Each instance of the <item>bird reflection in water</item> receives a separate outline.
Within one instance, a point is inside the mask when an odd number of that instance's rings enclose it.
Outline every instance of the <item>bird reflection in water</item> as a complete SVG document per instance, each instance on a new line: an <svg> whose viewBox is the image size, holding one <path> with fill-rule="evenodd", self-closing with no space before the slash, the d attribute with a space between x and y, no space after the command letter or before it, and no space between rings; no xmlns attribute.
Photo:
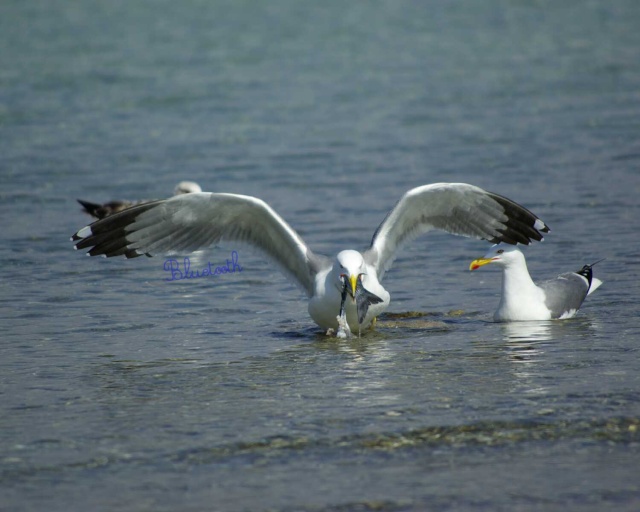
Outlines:
<svg viewBox="0 0 640 512"><path fill-rule="evenodd" d="M518 378L520 384L523 388L521 392L534 395L545 394L548 390L545 386L540 386L537 377L539 377L538 364L542 361L547 343L551 338L552 322L548 321L514 322L502 324L503 339L508 342L504 348L510 362L514 364L511 371L514 376Z"/></svg>

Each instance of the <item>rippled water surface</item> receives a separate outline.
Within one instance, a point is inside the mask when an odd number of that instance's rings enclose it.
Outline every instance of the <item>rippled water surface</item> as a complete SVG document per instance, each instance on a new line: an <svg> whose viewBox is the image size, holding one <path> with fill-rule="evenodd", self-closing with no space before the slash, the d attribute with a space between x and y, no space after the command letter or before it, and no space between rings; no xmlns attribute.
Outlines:
<svg viewBox="0 0 640 512"><path fill-rule="evenodd" d="M95 511L551 510L631 511L640 509L640 324L638 314L640 239L640 3L628 1L295 2L291 1L80 1L8 2L0 4L0 216L2 222L0 297L0 510ZM490 321L498 300L500 274L491 267L469 274L468 263L486 252L487 243L433 232L405 248L384 280L393 302L374 333L341 342L322 336L309 318L303 294L249 248L227 245L194 257L193 265L221 265L236 250L243 272L170 283L161 258L119 259L87 258L73 249L68 237L89 221L74 199L165 198L182 179L196 180L207 190L243 193L264 198L321 254L365 247L385 214L408 188L437 181L467 181L510 197L534 211L553 228L545 241L525 250L533 278L545 279L604 257L594 271L604 282L573 320L500 325Z"/></svg>

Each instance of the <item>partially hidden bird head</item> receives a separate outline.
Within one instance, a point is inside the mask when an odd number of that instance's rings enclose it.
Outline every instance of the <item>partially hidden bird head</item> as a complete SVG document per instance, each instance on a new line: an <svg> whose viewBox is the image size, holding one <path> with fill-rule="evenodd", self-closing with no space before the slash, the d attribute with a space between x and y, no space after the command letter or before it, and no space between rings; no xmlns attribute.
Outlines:
<svg viewBox="0 0 640 512"><path fill-rule="evenodd" d="M366 273L364 258L360 252L353 250L345 250L338 253L336 263L333 268L337 271L338 278L335 285L341 292L347 282L347 292L355 301L356 291L358 287L358 283Z"/></svg>
<svg viewBox="0 0 640 512"><path fill-rule="evenodd" d="M191 181L182 181L177 184L174 190L174 195L178 195L194 193L198 193L203 192L199 184L195 182Z"/></svg>
<svg viewBox="0 0 640 512"><path fill-rule="evenodd" d="M484 257L472 261L469 267L471 271L476 270L481 267L488 264L495 263L501 266L508 266L515 263L524 261L524 256L517 246L511 245L496 244L491 247Z"/></svg>

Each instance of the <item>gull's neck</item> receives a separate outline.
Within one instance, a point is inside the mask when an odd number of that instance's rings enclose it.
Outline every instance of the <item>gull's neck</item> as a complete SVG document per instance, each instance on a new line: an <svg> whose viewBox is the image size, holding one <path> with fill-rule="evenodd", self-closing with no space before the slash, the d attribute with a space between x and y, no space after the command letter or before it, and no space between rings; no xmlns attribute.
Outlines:
<svg viewBox="0 0 640 512"><path fill-rule="evenodd" d="M536 285L530 277L524 256L520 259L503 263L502 294L500 303L495 315L495 320L519 320L536 319L548 311L544 303L545 296L543 290Z"/></svg>

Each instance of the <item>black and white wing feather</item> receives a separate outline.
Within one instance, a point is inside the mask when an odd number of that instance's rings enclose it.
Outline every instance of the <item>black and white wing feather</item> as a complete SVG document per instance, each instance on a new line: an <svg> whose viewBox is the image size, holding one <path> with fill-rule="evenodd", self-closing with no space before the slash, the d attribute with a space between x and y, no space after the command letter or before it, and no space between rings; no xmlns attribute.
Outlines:
<svg viewBox="0 0 640 512"><path fill-rule="evenodd" d="M88 254L92 256L101 255L108 257L123 255L129 259L143 255L170 254L182 254L207 248L224 240L249 244L259 250L276 263L306 291L309 296L313 295L315 274L331 265L329 259L313 253L298 234L265 202L255 197L221 193L193 193L138 205L100 220L78 231L71 239L76 242L76 249L89 249Z"/></svg>
<svg viewBox="0 0 640 512"><path fill-rule="evenodd" d="M366 261L377 269L379 279L391 265L396 253L403 244L422 234L432 230L441 230L457 235L487 240L493 243L528 244L533 240L540 241L549 229L544 222L527 209L507 198L472 185L461 183L438 183L418 187L408 191L390 212L375 232L370 247L365 254Z"/></svg>

